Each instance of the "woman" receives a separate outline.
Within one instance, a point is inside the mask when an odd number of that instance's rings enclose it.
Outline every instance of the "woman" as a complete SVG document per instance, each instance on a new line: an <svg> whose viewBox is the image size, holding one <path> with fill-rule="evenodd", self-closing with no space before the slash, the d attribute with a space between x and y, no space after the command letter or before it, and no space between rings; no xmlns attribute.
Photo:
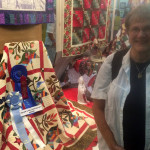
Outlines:
<svg viewBox="0 0 150 150"><path fill-rule="evenodd" d="M94 115L99 131L98 130L99 148L101 150L150 150L150 4L142 4L130 12L126 17L125 24L127 31L131 48L124 57L122 61L122 65L119 72L117 77L111 82L111 63L113 59L114 54L108 56L106 60L103 64L97 76L95 84L94 89L91 96L94 100L93 111Z"/></svg>

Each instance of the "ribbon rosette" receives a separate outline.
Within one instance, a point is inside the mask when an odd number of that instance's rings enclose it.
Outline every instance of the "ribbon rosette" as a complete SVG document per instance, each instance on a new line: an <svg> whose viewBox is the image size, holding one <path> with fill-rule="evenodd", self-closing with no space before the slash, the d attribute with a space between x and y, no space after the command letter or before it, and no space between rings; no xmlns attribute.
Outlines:
<svg viewBox="0 0 150 150"><path fill-rule="evenodd" d="M23 98L23 102L25 106L25 108L32 108L30 107L36 106L36 104L33 98L30 90L28 86L27 85L27 70L25 66L21 65L15 65L11 70L11 77L12 79L15 83L15 91L19 91L22 95Z"/></svg>

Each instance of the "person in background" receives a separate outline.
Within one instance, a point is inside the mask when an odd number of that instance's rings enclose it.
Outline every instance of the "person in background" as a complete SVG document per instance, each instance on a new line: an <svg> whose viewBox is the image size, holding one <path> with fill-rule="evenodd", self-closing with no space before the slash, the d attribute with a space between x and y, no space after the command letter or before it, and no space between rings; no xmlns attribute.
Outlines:
<svg viewBox="0 0 150 150"><path fill-rule="evenodd" d="M56 55L56 0L54 0L54 6L55 10L53 11L55 11L54 16L54 23L48 23L47 26L46 31L45 46L47 50L49 56L52 64L54 66L55 59Z"/></svg>
<svg viewBox="0 0 150 150"><path fill-rule="evenodd" d="M126 17L125 24L127 31L131 47L124 57L123 56L122 65L116 78L112 81L112 69L111 65L114 55L114 53L108 56L103 64L100 69L96 79L93 91L91 97L94 101L93 108L93 112L98 128L98 133L99 149L102 150L150 150L150 3L147 4L142 4L136 8L131 11Z"/></svg>
<svg viewBox="0 0 150 150"><path fill-rule="evenodd" d="M121 26L121 22L120 11L117 9L116 8L115 14L114 27L114 37L115 37Z"/></svg>

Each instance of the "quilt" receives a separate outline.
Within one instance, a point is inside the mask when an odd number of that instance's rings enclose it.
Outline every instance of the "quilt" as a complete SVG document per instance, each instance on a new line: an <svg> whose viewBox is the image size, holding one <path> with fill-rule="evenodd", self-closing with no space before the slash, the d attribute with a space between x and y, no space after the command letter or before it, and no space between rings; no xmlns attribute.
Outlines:
<svg viewBox="0 0 150 150"><path fill-rule="evenodd" d="M116 36L112 42L112 46L110 50L112 51L110 52L112 52L125 49L132 47L131 46L129 42L128 36L126 31L125 24L126 23L122 23L121 28L116 35Z"/></svg>
<svg viewBox="0 0 150 150"><path fill-rule="evenodd" d="M45 23L54 22L54 0L4 0L0 0L0 25L15 25L32 24L38 24Z"/></svg>
<svg viewBox="0 0 150 150"><path fill-rule="evenodd" d="M60 150L64 148L64 146L68 147L74 144L83 136L87 129L96 130L96 125L93 116L75 107L69 102L67 100L60 86L49 58L46 49L41 41L30 41L26 42L21 42L5 43L3 55L0 65L0 133L0 150L22 150L33 149L40 150Z"/></svg>
<svg viewBox="0 0 150 150"><path fill-rule="evenodd" d="M64 17L64 41L63 52L63 56L69 56L78 55L84 53L87 49L88 51L90 43L96 38L100 41L101 41L101 45L102 47L106 45L107 45L107 37L108 31L107 33L109 21L109 11L110 1L108 0L65 0Z"/></svg>

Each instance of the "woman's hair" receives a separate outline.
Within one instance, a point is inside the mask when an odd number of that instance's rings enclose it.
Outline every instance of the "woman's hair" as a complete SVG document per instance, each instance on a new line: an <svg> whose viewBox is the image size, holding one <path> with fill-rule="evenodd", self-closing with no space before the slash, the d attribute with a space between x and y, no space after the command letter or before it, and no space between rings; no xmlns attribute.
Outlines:
<svg viewBox="0 0 150 150"><path fill-rule="evenodd" d="M141 4L137 7L132 10L130 11L132 12L129 12L125 19L125 26L127 30L128 30L131 24L135 22L142 22L148 20L150 21L150 3L146 4Z"/></svg>

